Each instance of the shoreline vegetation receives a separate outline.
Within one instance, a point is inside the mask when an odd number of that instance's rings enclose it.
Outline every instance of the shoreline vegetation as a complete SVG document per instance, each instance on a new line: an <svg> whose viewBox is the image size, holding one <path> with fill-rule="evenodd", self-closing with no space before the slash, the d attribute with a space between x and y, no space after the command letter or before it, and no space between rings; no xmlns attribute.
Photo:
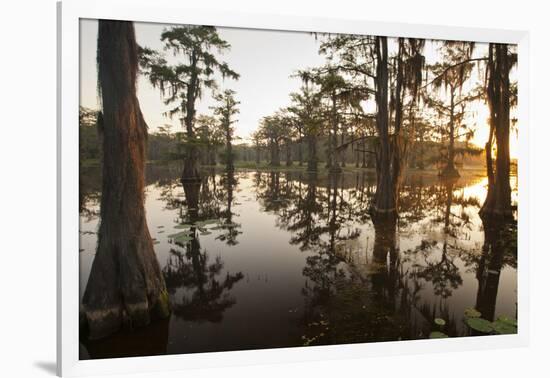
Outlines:
<svg viewBox="0 0 550 378"><path fill-rule="evenodd" d="M307 164L300 166L297 162L289 166L283 165L276 167L270 165L269 161L263 161L258 164L254 162L246 161L234 161L234 169L263 170L286 171L290 170L308 172ZM409 168L405 170L404 175L411 174L421 174L441 176L441 169L434 168ZM486 167L482 165L474 165L470 166L461 166L460 171L467 174L475 174L481 176L486 177ZM368 168L356 167L352 164L342 168L342 172L357 172L376 173L376 168ZM99 159L88 159L80 161L80 168L101 168L101 163ZM144 163L148 165L178 165L182 163L177 160L148 160ZM212 169L223 170L225 167L222 163L214 165L199 165L199 169ZM514 178L517 174L517 162L512 160L510 176ZM316 172L326 174L330 173L330 169L322 166L320 166Z"/></svg>

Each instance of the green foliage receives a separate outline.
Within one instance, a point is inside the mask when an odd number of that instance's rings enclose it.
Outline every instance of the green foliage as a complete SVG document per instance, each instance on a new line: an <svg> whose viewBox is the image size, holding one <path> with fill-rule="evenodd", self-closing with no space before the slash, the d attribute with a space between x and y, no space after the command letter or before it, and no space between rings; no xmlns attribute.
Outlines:
<svg viewBox="0 0 550 378"><path fill-rule="evenodd" d="M101 145L98 126L98 119L99 111L87 108L81 106L79 109L79 156L80 162L87 160L99 160L101 153Z"/></svg>
<svg viewBox="0 0 550 378"><path fill-rule="evenodd" d="M224 62L219 60L211 51L216 50L219 54L230 49L230 44L220 38L215 27L209 26L194 26L188 25L169 28L162 33L161 38L166 50L171 50L175 56L183 56L184 61L173 65L168 64L163 55L150 49L140 48L140 62L142 73L146 75L153 86L159 88L164 98L165 104L174 106L164 114L171 118L177 115L181 115L187 129L188 138L193 138L193 124L195 116L195 101L202 97L204 88L216 90L216 82L213 75L217 72L224 78L229 77L237 80L240 76ZM193 142L191 139L186 142Z"/></svg>
<svg viewBox="0 0 550 378"><path fill-rule="evenodd" d="M174 234L168 235L168 237L172 239L176 243L184 244L192 240L193 240L193 238L192 234L188 231L184 231Z"/></svg>
<svg viewBox="0 0 550 378"><path fill-rule="evenodd" d="M179 224L174 227L176 229L189 229L194 225L190 224Z"/></svg>
<svg viewBox="0 0 550 378"><path fill-rule="evenodd" d="M496 321L491 324L491 326L495 332L495 333L500 334L513 334L517 333L517 322L514 320L510 319L506 317L499 317Z"/></svg>
<svg viewBox="0 0 550 378"><path fill-rule="evenodd" d="M473 308L467 308L464 312L465 317L470 318L477 318L481 316L481 313L475 309Z"/></svg>
<svg viewBox="0 0 550 378"><path fill-rule="evenodd" d="M445 333L438 331L434 331L430 333L429 338L431 339L448 338L448 334L447 336Z"/></svg>
<svg viewBox="0 0 550 378"><path fill-rule="evenodd" d="M465 311L465 322L470 328L474 330L482 333L493 334L513 334L517 333L517 320L502 315L497 318L493 323L485 319L481 318L481 313L476 310L472 308L467 308Z"/></svg>
<svg viewBox="0 0 550 378"><path fill-rule="evenodd" d="M484 333L491 333L493 330L492 323L485 319L478 317L474 318L466 318L465 322L468 326L474 330Z"/></svg>
<svg viewBox="0 0 550 378"><path fill-rule="evenodd" d="M214 99L218 104L210 108L213 110L214 115L218 117L219 134L223 135L228 151L226 151L226 162L232 162L233 158L232 153L230 150L234 137L234 127L232 126L237 120L233 117L239 113L238 105L241 103L235 99L235 91L228 89L223 92L214 95Z"/></svg>

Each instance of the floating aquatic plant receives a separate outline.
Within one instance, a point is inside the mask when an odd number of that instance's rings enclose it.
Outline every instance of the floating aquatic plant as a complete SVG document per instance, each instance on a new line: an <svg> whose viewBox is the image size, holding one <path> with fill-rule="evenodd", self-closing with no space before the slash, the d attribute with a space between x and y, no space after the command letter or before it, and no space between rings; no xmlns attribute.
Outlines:
<svg viewBox="0 0 550 378"><path fill-rule="evenodd" d="M447 336L445 333L438 331L434 331L430 333L429 338L432 339L444 338L448 338L448 334Z"/></svg>

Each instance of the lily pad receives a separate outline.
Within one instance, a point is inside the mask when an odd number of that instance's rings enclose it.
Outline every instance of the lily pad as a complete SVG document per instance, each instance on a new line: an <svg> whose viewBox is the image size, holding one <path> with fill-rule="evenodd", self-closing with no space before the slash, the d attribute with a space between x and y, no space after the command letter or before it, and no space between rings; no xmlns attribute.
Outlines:
<svg viewBox="0 0 550 378"><path fill-rule="evenodd" d="M168 237L173 239L175 243L185 243L193 239L193 238L189 232L184 231L174 234L168 236Z"/></svg>
<svg viewBox="0 0 550 378"><path fill-rule="evenodd" d="M481 318L467 318L466 320L466 324L471 328L477 331L485 333L489 333L493 331L492 323L485 319Z"/></svg>
<svg viewBox="0 0 550 378"><path fill-rule="evenodd" d="M199 234L202 235L209 235L213 233L211 232L206 230L204 231L203 231Z"/></svg>
<svg viewBox="0 0 550 378"><path fill-rule="evenodd" d="M496 320L496 321L508 324L517 327L517 320L515 319L510 318L506 316L499 316Z"/></svg>
<svg viewBox="0 0 550 378"><path fill-rule="evenodd" d="M440 318L435 318L434 320L435 324L440 325L438 326L443 326L447 323L446 322L444 319Z"/></svg>
<svg viewBox="0 0 550 378"><path fill-rule="evenodd" d="M196 222L196 225L200 227L204 227L204 226L212 224L216 224L218 223L218 219L209 219L205 220Z"/></svg>
<svg viewBox="0 0 550 378"><path fill-rule="evenodd" d="M192 240L193 238L193 237L186 235L182 235L172 239L177 243L184 244Z"/></svg>
<svg viewBox="0 0 550 378"><path fill-rule="evenodd" d="M475 309L473 308L468 308L464 311L464 315L469 318L479 318L481 315L481 313Z"/></svg>
<svg viewBox="0 0 550 378"><path fill-rule="evenodd" d="M499 316L492 324L492 326L494 330L497 334L513 334L517 333L517 320L510 318L506 316Z"/></svg>
<svg viewBox="0 0 550 378"><path fill-rule="evenodd" d="M517 332L517 326L515 326L511 324L503 322L497 320L491 324L492 327L497 334L516 334Z"/></svg>
<svg viewBox="0 0 550 378"><path fill-rule="evenodd" d="M176 238L180 236L184 235L188 236L190 234L189 231L183 231L181 232L180 232L173 234L168 235L169 238Z"/></svg>
<svg viewBox="0 0 550 378"><path fill-rule="evenodd" d="M448 334L447 336L445 333L437 331L433 331L435 332L431 332L429 336L430 339L447 338L448 338Z"/></svg>
<svg viewBox="0 0 550 378"><path fill-rule="evenodd" d="M190 224L179 224L174 227L176 229L188 229L192 227L192 225Z"/></svg>

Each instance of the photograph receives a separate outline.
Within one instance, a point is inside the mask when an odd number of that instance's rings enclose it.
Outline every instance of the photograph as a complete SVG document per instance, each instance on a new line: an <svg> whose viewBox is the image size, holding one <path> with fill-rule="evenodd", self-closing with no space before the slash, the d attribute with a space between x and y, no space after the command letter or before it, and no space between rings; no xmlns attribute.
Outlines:
<svg viewBox="0 0 550 378"><path fill-rule="evenodd" d="M78 329L79 360L87 360L369 343L462 338L518 334L518 282L518 203L519 183L520 135L526 124L518 105L518 65L518 45L509 43L304 31L79 18L78 138L79 290Z"/></svg>

